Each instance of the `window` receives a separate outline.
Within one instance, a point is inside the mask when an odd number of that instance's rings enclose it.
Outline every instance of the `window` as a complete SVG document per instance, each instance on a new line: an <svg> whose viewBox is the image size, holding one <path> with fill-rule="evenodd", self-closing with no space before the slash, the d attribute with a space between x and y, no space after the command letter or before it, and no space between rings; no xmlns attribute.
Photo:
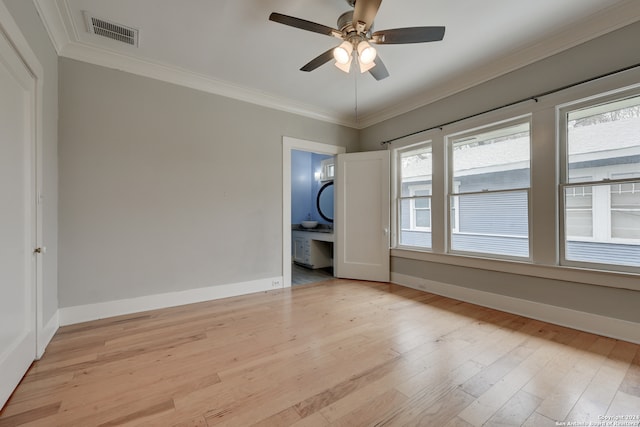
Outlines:
<svg viewBox="0 0 640 427"><path fill-rule="evenodd" d="M567 235L575 239L584 238L593 238L593 192L591 186L583 186L581 187L572 187L566 189L565 197L567 225Z"/></svg>
<svg viewBox="0 0 640 427"><path fill-rule="evenodd" d="M426 142L398 149L396 153L396 165L399 175L397 192L398 244L404 246L423 248L431 248L431 210L432 160L431 143Z"/></svg>
<svg viewBox="0 0 640 427"><path fill-rule="evenodd" d="M410 230L418 230L430 232L431 230L431 198L426 196L431 196L431 190L430 186L424 185L409 185L409 191L412 198L410 199L411 205L411 221Z"/></svg>
<svg viewBox="0 0 640 427"><path fill-rule="evenodd" d="M563 211L564 247L563 262L569 264L594 264L620 266L640 267L640 96L630 96L611 99L590 101L559 110L563 129L563 148L564 166L561 188L563 196Z"/></svg>
<svg viewBox="0 0 640 427"><path fill-rule="evenodd" d="M451 161L449 177L449 246L451 252L461 252L496 255L500 257L529 258L529 198L530 176L530 124L528 118L488 127L471 132L453 135L448 137Z"/></svg>
<svg viewBox="0 0 640 427"><path fill-rule="evenodd" d="M611 239L620 239L637 240L640 244L640 182L625 182L610 185L610 205ZM619 178L640 178L640 172L635 173L621 174L614 174Z"/></svg>
<svg viewBox="0 0 640 427"><path fill-rule="evenodd" d="M333 180L335 173L335 160L332 156L331 158L325 159L321 161L321 165L320 180L325 181Z"/></svg>

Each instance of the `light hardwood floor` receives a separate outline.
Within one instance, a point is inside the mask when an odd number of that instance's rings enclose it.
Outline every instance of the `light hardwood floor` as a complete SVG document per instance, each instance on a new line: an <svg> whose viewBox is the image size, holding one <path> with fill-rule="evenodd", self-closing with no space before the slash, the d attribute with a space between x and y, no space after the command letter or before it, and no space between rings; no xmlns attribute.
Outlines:
<svg viewBox="0 0 640 427"><path fill-rule="evenodd" d="M288 426L407 426L557 426L559 421L599 421L600 415L640 416L640 346L565 328L394 285L331 279L321 283L96 321L60 328L41 361L35 362L0 415L0 426L106 426L123 425L164 426ZM640 425L637 418L627 425Z"/></svg>

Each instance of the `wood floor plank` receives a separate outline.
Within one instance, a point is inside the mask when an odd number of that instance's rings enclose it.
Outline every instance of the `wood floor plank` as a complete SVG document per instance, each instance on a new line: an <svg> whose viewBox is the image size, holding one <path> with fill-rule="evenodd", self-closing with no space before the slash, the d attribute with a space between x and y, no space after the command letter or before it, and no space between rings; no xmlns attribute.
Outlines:
<svg viewBox="0 0 640 427"><path fill-rule="evenodd" d="M305 400L317 395L322 395L322 391L332 389L340 384L340 379L344 377L344 372L350 372L357 376L373 367L390 361L398 356L391 351L380 352L372 352L365 358L354 359L337 364L324 364L314 367L304 361L296 369L289 369L293 375L289 376L283 381L279 383L278 397L274 399L274 392L264 388L265 380L272 384L271 379L260 378L254 382L255 392L248 400L232 402L226 409L231 409L213 417L207 416L207 420L211 426L222 422L226 425L233 425L244 426L253 422L270 411L278 411L284 409L285 401L297 403L301 399ZM312 414L311 409L316 407L310 406L301 414L303 418ZM343 373L335 368L339 366Z"/></svg>
<svg viewBox="0 0 640 427"><path fill-rule="evenodd" d="M132 422L137 422L156 414L165 412L174 409L173 400L168 400L158 404L130 413L118 417L102 423L97 426L102 427L107 427L118 426Z"/></svg>
<svg viewBox="0 0 640 427"><path fill-rule="evenodd" d="M251 425L254 427L270 427L274 426L291 425L302 419L298 413L294 408L290 407L253 424Z"/></svg>
<svg viewBox="0 0 640 427"><path fill-rule="evenodd" d="M536 410L537 413L555 421L563 421L569 413L597 372L600 366L611 351L615 345L615 340L609 338L599 337L586 353L575 353L575 361L574 365L564 378L558 383L556 388L547 396Z"/></svg>
<svg viewBox="0 0 640 427"><path fill-rule="evenodd" d="M632 416L638 426L640 426L640 397L622 392L623 391L618 391L614 397L607 411L606 415L613 416L623 416L628 415Z"/></svg>
<svg viewBox="0 0 640 427"><path fill-rule="evenodd" d="M592 334L584 333L578 333L575 337L567 346L560 350L557 356L541 371L528 382L523 389L525 392L543 399L553 392L559 385L563 383L566 376L580 359L575 359L575 352L581 350L585 351L594 344L598 337Z"/></svg>
<svg viewBox="0 0 640 427"><path fill-rule="evenodd" d="M394 400L404 400L408 399L405 395L395 389L395 386L409 380L418 373L423 371L429 367L429 363L423 358L415 358L420 349L414 349L409 355L405 354L401 359L396 361L392 369L384 375L358 389L357 392L351 393L319 410L329 422L335 422L353 412L370 406L372 401L377 399L388 400L383 396L389 394L394 396ZM435 347L432 351L426 350L427 354L435 352Z"/></svg>
<svg viewBox="0 0 640 427"><path fill-rule="evenodd" d="M638 349L632 362L631 363L620 387L621 391L627 394L635 396L640 398L640 349Z"/></svg>
<svg viewBox="0 0 640 427"><path fill-rule="evenodd" d="M542 399L526 392L521 389L508 401L487 421L487 425L498 427L505 427L524 424L532 415L542 401Z"/></svg>
<svg viewBox="0 0 640 427"><path fill-rule="evenodd" d="M448 427L473 427L472 425L462 419L458 417L455 417L443 426Z"/></svg>
<svg viewBox="0 0 640 427"><path fill-rule="evenodd" d="M467 361L451 371L443 370L433 370L429 379L423 384L423 388L395 410L376 422L377 425L404 425L414 423L422 416L424 411L432 408L441 406L443 401L453 400L459 403L457 397L460 395L458 385L473 376L481 369L475 361ZM451 414L452 418L456 414ZM452 398L454 394L456 397Z"/></svg>
<svg viewBox="0 0 640 427"><path fill-rule="evenodd" d="M366 386L357 393L352 394L328 406L321 411L327 420L335 422L339 420L344 423L343 417L352 412L357 408L369 406L368 396L380 396L388 392L400 383L404 388L400 388L407 395L413 396L424 389L426 384L431 385L434 381L424 375L434 375L445 362L452 370L450 355L454 355L457 364L460 365L469 360L477 351L481 351L492 342L487 338L497 332L494 326L494 329L487 329L483 332L478 330L478 340L464 341L459 339L459 329L449 334L424 342L420 345L402 354L402 359L398 364L398 369L386 376ZM465 328L475 329L476 322L470 322ZM499 315L496 320L503 317Z"/></svg>
<svg viewBox="0 0 640 427"><path fill-rule="evenodd" d="M383 377L390 373L393 369L397 367L400 361L399 356L380 365L375 366L336 385L304 400L295 404L294 407L297 413L303 418L318 411L350 394L355 392L374 381Z"/></svg>
<svg viewBox="0 0 640 427"><path fill-rule="evenodd" d="M293 427L323 427L331 425L322 415L320 412L318 412L310 416L302 419L290 425Z"/></svg>
<svg viewBox="0 0 640 427"><path fill-rule="evenodd" d="M337 427L348 427L356 425L375 425L377 420L386 414L392 412L397 408L402 406L408 399L405 395L394 389L390 389L385 392L367 400L357 407L335 420L329 425ZM324 415L327 412L321 411Z"/></svg>
<svg viewBox="0 0 640 427"><path fill-rule="evenodd" d="M193 419L182 421L172 425L171 427L208 427L206 421L203 416L201 416Z"/></svg>
<svg viewBox="0 0 640 427"><path fill-rule="evenodd" d="M32 422L56 414L59 410L61 405L61 401L54 403L26 410L22 412L12 414L8 413L5 417L4 411L2 417L0 417L0 427L18 426Z"/></svg>
<svg viewBox="0 0 640 427"><path fill-rule="evenodd" d="M42 360L35 362L0 414L0 426L94 426L103 425L199 427L256 425L260 426L441 425L468 427L472 425L506 425L545 426L574 417L593 416L595 410L608 414L627 413L640 403L640 346L554 325L391 284L335 279L316 284L134 314L64 327L55 335Z"/></svg>
<svg viewBox="0 0 640 427"><path fill-rule="evenodd" d="M405 425L418 427L423 426L440 426L445 425L452 421L465 408L475 399L470 395L459 388L454 388L447 394L445 398L438 399L436 402L421 410L414 419Z"/></svg>
<svg viewBox="0 0 640 427"><path fill-rule="evenodd" d="M599 422L599 417L606 414L608 409L626 374L630 364L637 350L637 346L626 342L617 341L609 356L602 364L594 377L572 409L567 416L566 420L581 422Z"/></svg>
<svg viewBox="0 0 640 427"><path fill-rule="evenodd" d="M458 416L474 425L479 425L483 424L507 402L533 377L550 361L559 350L559 346L548 342L544 345L544 341L538 338L532 338L526 342L536 349L534 352L514 368L498 382L477 398L478 399L462 411Z"/></svg>
<svg viewBox="0 0 640 427"><path fill-rule="evenodd" d="M562 423L555 420L552 420L534 411L529 417L522 425L522 427L559 427L557 426Z"/></svg>

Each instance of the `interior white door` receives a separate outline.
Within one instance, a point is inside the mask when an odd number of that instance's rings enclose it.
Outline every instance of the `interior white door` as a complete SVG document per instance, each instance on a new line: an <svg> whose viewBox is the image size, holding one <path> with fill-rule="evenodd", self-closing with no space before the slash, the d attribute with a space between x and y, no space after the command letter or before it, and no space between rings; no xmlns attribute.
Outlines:
<svg viewBox="0 0 640 427"><path fill-rule="evenodd" d="M35 221L34 138L32 125L34 95L34 79L0 27L0 261L0 407L2 407L36 356L35 259L33 252L35 237Z"/></svg>
<svg viewBox="0 0 640 427"><path fill-rule="evenodd" d="M389 256L390 196L389 151L375 151L373 152L341 154L337 156L335 188L335 225L334 272L337 277L385 282L389 281L390 275Z"/></svg>

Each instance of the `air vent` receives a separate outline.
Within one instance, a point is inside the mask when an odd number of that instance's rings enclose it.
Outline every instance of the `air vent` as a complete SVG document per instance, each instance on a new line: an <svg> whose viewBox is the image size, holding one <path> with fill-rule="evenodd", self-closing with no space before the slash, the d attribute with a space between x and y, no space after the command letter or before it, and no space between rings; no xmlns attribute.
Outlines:
<svg viewBox="0 0 640 427"><path fill-rule="evenodd" d="M118 41L137 47L138 45L138 39L139 31L140 30L112 22L108 20L96 17L87 12L84 12L88 30L91 33Z"/></svg>

